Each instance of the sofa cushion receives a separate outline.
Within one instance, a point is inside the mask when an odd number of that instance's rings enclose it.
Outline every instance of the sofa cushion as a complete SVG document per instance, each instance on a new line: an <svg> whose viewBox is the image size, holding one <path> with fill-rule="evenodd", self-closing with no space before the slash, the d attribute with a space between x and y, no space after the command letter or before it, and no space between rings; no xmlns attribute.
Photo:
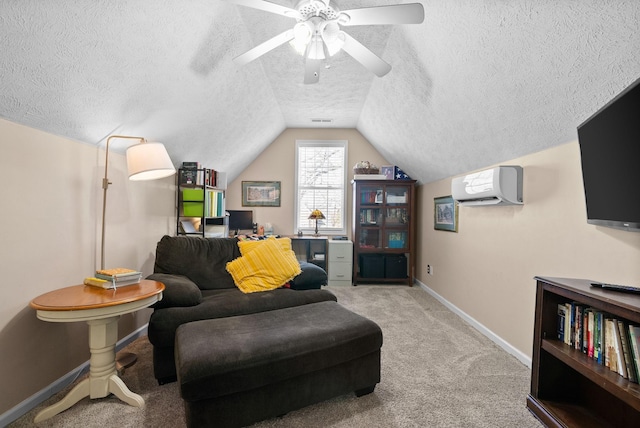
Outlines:
<svg viewBox="0 0 640 428"><path fill-rule="evenodd" d="M196 284L201 290L229 288L236 288L233 279L226 269L226 264L241 255L235 238L172 237L165 236L157 243L154 273L160 273L186 276Z"/></svg>
<svg viewBox="0 0 640 428"><path fill-rule="evenodd" d="M231 275L237 287L244 293L249 293L272 290L281 286L302 272L294 252L290 248L290 242L289 238L283 240L269 239L260 242L252 249L239 258L227 263L227 270ZM282 241L288 241L288 250L283 248Z"/></svg>
<svg viewBox="0 0 640 428"><path fill-rule="evenodd" d="M235 286L230 289L202 290L202 302L198 305L190 307L171 307L160 310L155 310L150 317L148 332L148 338L154 346L173 348L176 329L182 324L189 322L206 319L219 318L255 313L325 301L337 301L337 297L327 290L304 290L300 291L282 288L278 288L267 293L254 293L246 294L241 292Z"/></svg>
<svg viewBox="0 0 640 428"><path fill-rule="evenodd" d="M290 281L290 288L297 290L302 290L318 288L327 284L328 277L326 271L320 267L312 263L304 262L300 262L300 265L302 272Z"/></svg>
<svg viewBox="0 0 640 428"><path fill-rule="evenodd" d="M171 307L186 307L198 305L202 300L202 293L196 284L185 276L179 275L163 274L155 273L146 278L152 280L162 282L165 286L161 300L150 307L157 309Z"/></svg>

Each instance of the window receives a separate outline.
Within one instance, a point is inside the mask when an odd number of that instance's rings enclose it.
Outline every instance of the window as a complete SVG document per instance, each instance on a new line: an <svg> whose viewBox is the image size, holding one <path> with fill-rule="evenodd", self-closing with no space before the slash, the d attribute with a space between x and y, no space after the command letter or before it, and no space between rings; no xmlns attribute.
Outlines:
<svg viewBox="0 0 640 428"><path fill-rule="evenodd" d="M324 215L326 219L318 220L318 230L320 234L346 234L346 171L347 141L296 140L296 180L295 225L294 231L313 232L316 225L315 220L307 219L314 209L319 209Z"/></svg>

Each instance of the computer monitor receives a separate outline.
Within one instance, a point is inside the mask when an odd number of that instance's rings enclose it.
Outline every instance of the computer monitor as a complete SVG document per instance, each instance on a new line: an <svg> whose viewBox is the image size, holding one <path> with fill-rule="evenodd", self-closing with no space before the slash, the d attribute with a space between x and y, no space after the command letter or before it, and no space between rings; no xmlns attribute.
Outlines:
<svg viewBox="0 0 640 428"><path fill-rule="evenodd" d="M229 217L229 230L237 235L239 231L246 230L253 231L254 226L253 219L253 212L250 210L227 210Z"/></svg>

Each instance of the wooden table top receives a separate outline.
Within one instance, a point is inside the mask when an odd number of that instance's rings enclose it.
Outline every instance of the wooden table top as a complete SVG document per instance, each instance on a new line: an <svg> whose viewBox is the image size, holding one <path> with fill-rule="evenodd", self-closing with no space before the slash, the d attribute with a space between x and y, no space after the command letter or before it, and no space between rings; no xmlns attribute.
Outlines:
<svg viewBox="0 0 640 428"><path fill-rule="evenodd" d="M85 285L77 285L63 288L43 294L35 298L30 302L30 306L36 310L55 311L68 311L94 309L124 304L145 299L161 293L165 287L161 282L149 280L141 280L139 284L134 284L120 287L116 289L104 289L97 287Z"/></svg>

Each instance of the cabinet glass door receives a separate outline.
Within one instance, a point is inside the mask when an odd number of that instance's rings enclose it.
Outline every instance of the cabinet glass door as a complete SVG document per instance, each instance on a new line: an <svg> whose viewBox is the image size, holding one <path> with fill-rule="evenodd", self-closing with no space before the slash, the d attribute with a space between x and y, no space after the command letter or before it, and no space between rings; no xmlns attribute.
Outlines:
<svg viewBox="0 0 640 428"><path fill-rule="evenodd" d="M393 186L391 185L386 187L385 199L386 205L405 205L409 203L409 195L407 186Z"/></svg>
<svg viewBox="0 0 640 428"><path fill-rule="evenodd" d="M360 249L374 249L381 248L381 234L379 228L374 228L364 227L361 228L359 240L358 244Z"/></svg>
<svg viewBox="0 0 640 428"><path fill-rule="evenodd" d="M401 231L390 229L386 230L385 244L385 248L396 249L406 249L408 246L407 235L407 231Z"/></svg>

